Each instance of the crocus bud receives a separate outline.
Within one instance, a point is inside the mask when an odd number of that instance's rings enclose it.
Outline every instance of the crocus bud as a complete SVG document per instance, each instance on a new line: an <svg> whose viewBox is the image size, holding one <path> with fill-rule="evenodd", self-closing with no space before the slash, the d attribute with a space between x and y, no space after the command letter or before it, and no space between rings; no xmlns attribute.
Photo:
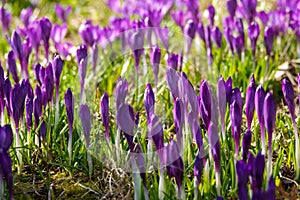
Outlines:
<svg viewBox="0 0 300 200"><path fill-rule="evenodd" d="M246 16L246 18L249 23L253 21L253 19L255 16L256 12L257 0L243 0L241 1L243 8L244 12Z"/></svg>
<svg viewBox="0 0 300 200"><path fill-rule="evenodd" d="M261 127L264 127L264 116L263 109L264 105L265 93L263 88L262 85L259 85L256 90L255 95L254 101L255 103L255 108L257 115L259 123ZM263 134L262 132L261 134Z"/></svg>
<svg viewBox="0 0 300 200"><path fill-rule="evenodd" d="M161 53L160 49L158 45L157 45L152 48L151 49L150 58L150 62L151 62L154 75L156 84L157 86L158 80L159 65L160 63L161 57Z"/></svg>
<svg viewBox="0 0 300 200"><path fill-rule="evenodd" d="M220 143L219 139L218 128L214 123L210 122L208 130L208 139L210 146L211 150L212 148L212 153L215 163L216 172L219 173L220 173L220 160L221 156L220 155Z"/></svg>
<svg viewBox="0 0 300 200"><path fill-rule="evenodd" d="M95 43L94 45L93 43L91 56L92 58L92 64L93 72L95 72L98 61L99 53L98 49L98 45Z"/></svg>
<svg viewBox="0 0 300 200"><path fill-rule="evenodd" d="M165 48L167 50L168 50L169 44L169 30L167 26L166 26L163 28L158 29L158 36L161 42Z"/></svg>
<svg viewBox="0 0 300 200"><path fill-rule="evenodd" d="M37 85L35 89L35 97L33 101L33 108L35 123L35 127L37 128L39 123L40 117L42 114L42 93L41 88Z"/></svg>
<svg viewBox="0 0 300 200"><path fill-rule="evenodd" d="M243 107L243 101L242 99L240 90L236 87L237 88L235 88L232 90L230 104L232 104L235 100L238 105L239 105L241 111Z"/></svg>
<svg viewBox="0 0 300 200"><path fill-rule="evenodd" d="M152 139L156 149L158 152L158 156L161 158L159 159L163 159L162 155L162 151L158 151L164 147L164 133L162 125L158 117L153 113L152 113L150 117L150 122L148 125L148 136L149 140L150 138Z"/></svg>
<svg viewBox="0 0 300 200"><path fill-rule="evenodd" d="M85 45L81 45L77 48L76 53L76 57L78 65L82 59L86 59L87 57L87 47Z"/></svg>
<svg viewBox="0 0 300 200"><path fill-rule="evenodd" d="M135 61L135 65L137 70L138 70L140 58L141 54L142 55L144 48L144 36L141 31L136 31L131 37L131 39L129 43L132 49L134 55Z"/></svg>
<svg viewBox="0 0 300 200"><path fill-rule="evenodd" d="M42 31L38 20L34 20L36 21L32 22L29 28L28 32L31 44L34 49L35 53L35 57L37 61L38 60L39 50L39 48L42 36Z"/></svg>
<svg viewBox="0 0 300 200"><path fill-rule="evenodd" d="M194 169L194 176L197 180L198 184L199 183L201 182L201 178L204 166L204 164L202 158L201 159L200 155L199 151L198 151L195 158Z"/></svg>
<svg viewBox="0 0 300 200"><path fill-rule="evenodd" d="M248 35L251 43L252 51L252 55L255 56L256 48L257 39L258 39L260 33L260 29L258 23L254 21L253 21L248 28Z"/></svg>
<svg viewBox="0 0 300 200"><path fill-rule="evenodd" d="M44 79L44 82L42 86L43 105L46 107L47 103L51 101L52 100L54 85L52 80L50 76L48 75L46 75Z"/></svg>
<svg viewBox="0 0 300 200"><path fill-rule="evenodd" d="M238 156L240 140L241 129L242 121L242 110L241 108L235 100L231 105L230 108L230 118L232 126L232 132L235 145L235 147L236 159Z"/></svg>
<svg viewBox="0 0 300 200"><path fill-rule="evenodd" d="M144 99L144 104L146 111L148 122L150 119L151 112L152 113L154 113L155 101L155 99L153 91L151 85L148 83L145 90Z"/></svg>
<svg viewBox="0 0 300 200"><path fill-rule="evenodd" d="M235 0L227 0L226 4L227 10L231 18L234 18L237 7L237 1Z"/></svg>
<svg viewBox="0 0 300 200"><path fill-rule="evenodd" d="M249 150L251 144L251 140L252 134L250 130L247 130L244 135L242 141L242 151L243 149L242 154L243 159L246 163L247 159L247 158Z"/></svg>
<svg viewBox="0 0 300 200"><path fill-rule="evenodd" d="M241 58L241 54L244 48L244 43L243 39L244 40L242 36L236 36L238 37L234 37L232 38L233 46L239 58Z"/></svg>
<svg viewBox="0 0 300 200"><path fill-rule="evenodd" d="M45 17L43 17L40 21L41 35L41 39L43 40L44 46L46 57L47 61L48 60L49 54L49 40L51 32L52 26L52 25L49 19Z"/></svg>
<svg viewBox="0 0 300 200"><path fill-rule="evenodd" d="M232 87L232 79L230 76L225 83L226 93L226 97L228 105L230 106L231 101Z"/></svg>
<svg viewBox="0 0 300 200"><path fill-rule="evenodd" d="M118 110L120 107L125 101L126 95L127 97L128 88L128 84L125 78L123 81L120 77L118 80L118 82L116 86L115 92L116 104L116 109Z"/></svg>
<svg viewBox="0 0 300 200"><path fill-rule="evenodd" d="M249 83L246 95L246 103L245 101L246 107L246 112L247 122L248 130L250 130L252 121L253 119L255 104L254 102L255 98L255 83L254 74L252 74L250 79L250 83Z"/></svg>
<svg viewBox="0 0 300 200"><path fill-rule="evenodd" d="M5 150L3 151L8 151L9 147L12 145L13 139L13 134L12 132L11 125L5 125L2 127L0 127L0 149Z"/></svg>
<svg viewBox="0 0 300 200"><path fill-rule="evenodd" d="M167 83L174 100L176 100L177 97L179 97L179 93L178 82L179 82L180 76L178 72L172 68L168 68L166 74L166 81Z"/></svg>
<svg viewBox="0 0 300 200"><path fill-rule="evenodd" d="M198 26L197 27L197 33L198 33L200 37L203 41L205 44L205 32L204 27L202 22L199 22Z"/></svg>
<svg viewBox="0 0 300 200"><path fill-rule="evenodd" d="M265 27L264 34L264 41L266 49L267 55L270 56L272 50L274 39L274 32L272 27L267 27L269 26Z"/></svg>
<svg viewBox="0 0 300 200"><path fill-rule="evenodd" d="M72 92L70 88L68 88L65 94L65 103L67 115L68 122L70 127L74 126L73 125L74 117L74 98Z"/></svg>
<svg viewBox="0 0 300 200"><path fill-rule="evenodd" d="M185 27L184 33L189 37L192 39L194 39L196 31L196 26L193 20L191 20L191 19L187 21Z"/></svg>
<svg viewBox="0 0 300 200"><path fill-rule="evenodd" d="M253 161L253 166L252 170L254 186L255 187L254 190L261 190L262 188L264 173L265 163L265 159L264 155L263 155L259 152L256 157Z"/></svg>
<svg viewBox="0 0 300 200"><path fill-rule="evenodd" d="M60 81L60 75L61 75L64 63L64 62L58 54L54 57L54 58L52 62L53 71L54 79L54 83L55 83L57 88L58 88Z"/></svg>
<svg viewBox="0 0 300 200"><path fill-rule="evenodd" d="M0 19L2 27L2 29L5 33L6 32L10 29L9 28L11 21L11 17L12 19L11 13L7 12L6 9L2 6L0 9Z"/></svg>
<svg viewBox="0 0 300 200"><path fill-rule="evenodd" d="M11 39L11 44L13 51L15 55L20 61L21 63L22 61L22 43L21 38L17 32L15 31L13 31Z"/></svg>
<svg viewBox="0 0 300 200"><path fill-rule="evenodd" d="M290 82L289 82L286 78L282 80L282 90L284 97L285 100L288 107L290 113L292 117L292 120L295 121L295 113L294 96L294 91L292 86Z"/></svg>
<svg viewBox="0 0 300 200"><path fill-rule="evenodd" d="M8 68L10 73L12 73L12 76L16 84L17 83L19 82L18 74L17 73L17 69L16 62L13 51L11 51L8 53L7 64Z"/></svg>
<svg viewBox="0 0 300 200"><path fill-rule="evenodd" d="M226 89L225 82L222 76L220 76L218 82L217 94L218 102L218 106L220 114L221 119L222 129L223 139L225 139L225 123L226 105L227 100L226 97Z"/></svg>
<svg viewBox="0 0 300 200"><path fill-rule="evenodd" d="M211 35L213 40L217 47L217 48L221 48L222 46L222 33L218 27L214 27L211 32Z"/></svg>
<svg viewBox="0 0 300 200"><path fill-rule="evenodd" d="M11 87L11 83L9 79L10 78L6 78L4 82L3 89L3 90L5 97L5 104L7 111L8 115L11 116L10 98L10 94L12 86Z"/></svg>
<svg viewBox="0 0 300 200"><path fill-rule="evenodd" d="M183 11L182 10L178 10L176 11L172 10L171 12L171 16L176 24L181 28L182 31L184 27L184 15L185 15Z"/></svg>
<svg viewBox="0 0 300 200"><path fill-rule="evenodd" d="M206 127L206 129L208 129L210 120L211 120L211 96L210 89L206 81L202 81L200 88L200 97L201 99L199 108L201 117Z"/></svg>
<svg viewBox="0 0 300 200"><path fill-rule="evenodd" d="M33 99L34 97L32 93L32 95L28 95L27 93L27 96L25 100L26 114L26 124L29 130L30 130L30 129L32 126L32 122L33 106Z"/></svg>
<svg viewBox="0 0 300 200"><path fill-rule="evenodd" d="M272 145L272 134L275 127L276 113L276 106L272 93L267 93L264 102L263 110L264 116L264 121L266 128L266 129L268 132L268 140L269 152L271 151Z"/></svg>
<svg viewBox="0 0 300 200"><path fill-rule="evenodd" d="M105 129L106 137L106 138L108 142L110 141L109 128L109 99L107 93L104 93L101 99L100 107L102 118L102 122Z"/></svg>
<svg viewBox="0 0 300 200"><path fill-rule="evenodd" d="M175 131L178 145L179 147L179 151L182 152L183 144L183 140L182 142L183 137L182 134L182 130L184 122L184 108L183 103L181 99L177 98L175 102L175 103L173 111L173 115L175 127Z"/></svg>
<svg viewBox="0 0 300 200"><path fill-rule="evenodd" d="M233 37L231 28L228 27L224 29L224 37L229 47L232 54L233 56L234 54L234 50L233 41Z"/></svg>
<svg viewBox="0 0 300 200"><path fill-rule="evenodd" d="M80 107L80 109L79 114L82 126L82 127L84 134L86 143L86 147L89 148L90 144L90 139L91 123L91 119L89 107L85 104L82 104Z"/></svg>
<svg viewBox="0 0 300 200"><path fill-rule="evenodd" d="M244 200L249 199L248 196L248 190L247 186L248 182L249 173L247 164L242 160L236 162L236 172L238 180L238 196L240 200Z"/></svg>
<svg viewBox="0 0 300 200"><path fill-rule="evenodd" d="M214 6L213 5L209 5L207 9L208 11L209 23L212 28L214 25L215 10Z"/></svg>
<svg viewBox="0 0 300 200"><path fill-rule="evenodd" d="M32 46L29 38L28 36L23 42L22 44L23 58L21 66L22 66L22 70L25 71L26 76L28 79L28 67L29 57L32 50Z"/></svg>
<svg viewBox="0 0 300 200"><path fill-rule="evenodd" d="M82 102L83 95L84 89L84 83L86 74L87 66L87 49L85 45L81 45L77 50L76 52L78 64L78 70L80 81L80 102Z"/></svg>
<svg viewBox="0 0 300 200"><path fill-rule="evenodd" d="M70 14L72 9L71 6L67 6L66 8L63 8L63 6L59 4L56 4L55 9L56 14L59 19L62 20L63 23L66 23L67 22L67 18L69 14Z"/></svg>
<svg viewBox="0 0 300 200"><path fill-rule="evenodd" d="M29 7L27 8L22 9L21 13L20 14L20 18L25 27L27 28L30 22L30 19L32 15L32 9Z"/></svg>
<svg viewBox="0 0 300 200"><path fill-rule="evenodd" d="M179 59L177 54L170 53L172 54L168 54L168 59L167 64L168 62L168 67L169 67L175 70L178 70L178 59Z"/></svg>

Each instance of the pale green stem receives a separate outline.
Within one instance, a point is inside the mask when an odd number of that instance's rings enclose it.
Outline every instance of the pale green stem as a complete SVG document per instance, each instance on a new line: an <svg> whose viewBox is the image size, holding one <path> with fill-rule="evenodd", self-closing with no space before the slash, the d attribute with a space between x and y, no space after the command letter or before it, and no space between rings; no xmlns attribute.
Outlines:
<svg viewBox="0 0 300 200"><path fill-rule="evenodd" d="M72 126L70 126L69 133L68 147L69 159L69 164L71 167L72 161Z"/></svg>
<svg viewBox="0 0 300 200"><path fill-rule="evenodd" d="M159 192L158 190L159 194L159 199L162 200L164 199L164 184L165 186L164 181L164 170L162 164L160 167L160 172L159 187Z"/></svg>
<svg viewBox="0 0 300 200"><path fill-rule="evenodd" d="M294 121L293 124L294 128L295 142L295 152L296 166L295 168L296 174L295 178L297 179L299 178L300 168L300 155L299 148L300 144L299 143L299 139L298 135L297 126L295 120L292 121Z"/></svg>

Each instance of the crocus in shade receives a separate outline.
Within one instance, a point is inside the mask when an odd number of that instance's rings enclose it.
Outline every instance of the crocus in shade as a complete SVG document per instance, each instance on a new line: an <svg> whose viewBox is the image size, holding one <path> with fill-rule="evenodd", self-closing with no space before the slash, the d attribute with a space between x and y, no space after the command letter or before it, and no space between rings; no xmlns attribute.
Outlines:
<svg viewBox="0 0 300 200"><path fill-rule="evenodd" d="M254 186L253 190L260 190L262 189L263 179L264 175L263 177L265 166L265 156L263 155L259 152L256 157L256 159L255 157L252 164L253 188Z"/></svg>
<svg viewBox="0 0 300 200"><path fill-rule="evenodd" d="M105 129L106 137L106 138L109 144L110 139L109 130L109 99L107 93L105 92L102 97L101 100L100 107L102 118L102 122Z"/></svg>
<svg viewBox="0 0 300 200"><path fill-rule="evenodd" d="M264 41L266 49L267 55L270 56L272 50L274 39L274 32L272 27L267 26L266 28L265 26L264 35Z"/></svg>
<svg viewBox="0 0 300 200"><path fill-rule="evenodd" d="M69 134L68 147L69 158L69 163L71 166L72 156L72 134L73 130L74 112L74 98L72 92L70 88L68 88L65 94L65 102L67 117L68 122L69 126Z"/></svg>
<svg viewBox="0 0 300 200"><path fill-rule="evenodd" d="M220 114L222 127L222 132L223 140L225 140L225 123L226 105L227 101L226 96L226 89L225 82L222 76L220 76L218 81L217 94L218 106Z"/></svg>
<svg viewBox="0 0 300 200"><path fill-rule="evenodd" d="M251 140L252 134L250 130L247 130L244 135L242 141L242 157L245 162L247 161L247 158L249 150L251 144Z"/></svg>
<svg viewBox="0 0 300 200"><path fill-rule="evenodd" d="M36 85L35 92L35 97L33 101L33 108L35 123L35 127L37 128L39 124L40 118L42 114L42 92L40 86Z"/></svg>
<svg viewBox="0 0 300 200"><path fill-rule="evenodd" d="M172 54L168 54L168 61L167 59L168 67L169 67L175 70L178 70L178 62L179 58L177 54L171 53Z"/></svg>
<svg viewBox="0 0 300 200"><path fill-rule="evenodd" d="M231 94L230 105L235 101L236 101L236 102L239 106L242 111L243 105L243 101L242 99L240 90L236 87L236 88L233 89Z"/></svg>
<svg viewBox="0 0 300 200"><path fill-rule="evenodd" d="M235 0L227 0L226 3L227 10L231 18L234 18L237 7L237 1Z"/></svg>
<svg viewBox="0 0 300 200"><path fill-rule="evenodd" d="M145 90L144 99L144 104L146 111L147 119L149 123L150 117L150 116L153 112L154 114L155 100L155 99L153 91L151 85L148 83Z"/></svg>
<svg viewBox="0 0 300 200"><path fill-rule="evenodd" d="M61 5L60 4L56 4L55 9L56 14L59 19L62 20L63 23L66 23L67 22L67 18L69 14L70 14L72 10L71 6L68 6L65 8Z"/></svg>
<svg viewBox="0 0 300 200"><path fill-rule="evenodd" d="M9 149L12 144L13 140L13 135L12 130L10 125L5 125L2 127L0 127L0 163L1 167L0 170L0 174L5 176L9 193L9 199L14 199L13 196L13 178L12 167L12 163L9 152Z"/></svg>
<svg viewBox="0 0 300 200"><path fill-rule="evenodd" d="M213 27L215 28L212 28L211 35L213 40L217 47L217 48L221 48L222 46L222 34L221 30L217 27Z"/></svg>
<svg viewBox="0 0 300 200"><path fill-rule="evenodd" d="M236 170L238 185L238 196L240 200L244 200L249 199L248 196L248 188L247 186L249 177L249 173L247 164L242 160L236 162Z"/></svg>
<svg viewBox="0 0 300 200"><path fill-rule="evenodd" d="M232 127L232 131L235 147L235 152L236 160L238 157L239 150L240 138L241 131L242 119L242 110L241 108L235 100L230 106L230 118Z"/></svg>
<svg viewBox="0 0 300 200"><path fill-rule="evenodd" d="M241 1L245 15L246 18L249 23L252 22L255 16L256 12L257 0L241 0Z"/></svg>
<svg viewBox="0 0 300 200"><path fill-rule="evenodd" d="M17 72L16 60L15 59L14 53L15 52L11 51L8 53L7 60L7 64L9 72L11 73L13 78L16 84L17 83L19 82L19 80Z"/></svg>
<svg viewBox="0 0 300 200"><path fill-rule="evenodd" d="M251 44L252 51L252 55L255 56L256 50L256 46L257 40L259 36L260 32L260 28L257 22L254 21L249 25L248 30L248 34Z"/></svg>
<svg viewBox="0 0 300 200"><path fill-rule="evenodd" d="M44 48L46 56L47 61L49 57L49 40L51 32L52 26L52 25L49 19L45 17L43 17L40 21L39 23L40 25L42 35L41 33L41 39L43 40Z"/></svg>
<svg viewBox="0 0 300 200"><path fill-rule="evenodd" d="M154 75L156 85L157 87L158 82L158 78L159 66L161 58L161 51L158 45L155 45L152 49L151 47L150 60L152 67Z"/></svg>
<svg viewBox="0 0 300 200"><path fill-rule="evenodd" d="M33 101L34 97L33 92L31 87L30 85L30 89L29 89L25 100L26 116L26 123L28 130L29 133L32 126L32 122L33 106Z"/></svg>
<svg viewBox="0 0 300 200"><path fill-rule="evenodd" d="M273 94L269 92L270 93L267 93L265 97L263 109L265 126L268 133L268 168L267 173L269 177L271 176L272 172L272 137L273 131L275 127L276 115L276 105L273 96Z"/></svg>
<svg viewBox="0 0 300 200"><path fill-rule="evenodd" d="M82 104L80 107L79 114L81 122L84 135L86 144L86 148L89 149L90 145L90 140L91 124L91 120L90 111L89 107L85 104ZM89 169L89 174L91 177L92 169L92 163L91 156L89 151L87 151L87 157Z"/></svg>
<svg viewBox="0 0 300 200"><path fill-rule="evenodd" d="M255 83L254 74L252 74L250 80L246 94L246 103L245 101L246 107L246 112L247 122L248 130L250 130L252 121L253 119L255 104L254 102L255 98L255 90L256 92Z"/></svg>
<svg viewBox="0 0 300 200"><path fill-rule="evenodd" d="M256 90L255 95L254 101L255 105L255 108L257 116L260 126L261 133L262 147L262 153L264 156L265 152L265 130L264 125L265 127L264 118L263 106L264 107L265 92L262 86L263 85L259 85Z"/></svg>
<svg viewBox="0 0 300 200"><path fill-rule="evenodd" d="M76 54L78 65L78 70L80 81L80 101L82 104L83 99L84 89L84 85L86 73L87 67L87 47L84 45L82 45L77 48Z"/></svg>
<svg viewBox="0 0 300 200"><path fill-rule="evenodd" d="M7 12L6 9L2 6L0 9L0 19L2 27L2 30L5 32L7 32L9 29L11 21L11 13Z"/></svg>
<svg viewBox="0 0 300 200"><path fill-rule="evenodd" d="M11 116L12 114L11 115L10 99L10 92L12 87L9 78L6 78L4 82L3 89L3 90L5 97L5 104L7 111L8 115Z"/></svg>

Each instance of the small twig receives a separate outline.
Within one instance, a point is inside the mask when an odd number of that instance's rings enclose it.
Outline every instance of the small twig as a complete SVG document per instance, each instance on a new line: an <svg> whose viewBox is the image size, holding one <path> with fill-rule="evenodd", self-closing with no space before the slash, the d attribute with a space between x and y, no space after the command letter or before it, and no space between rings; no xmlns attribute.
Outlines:
<svg viewBox="0 0 300 200"><path fill-rule="evenodd" d="M81 184L82 183L77 183L79 186L87 190L89 190L89 192L92 192L97 195L101 195L99 193L92 189L88 187Z"/></svg>
<svg viewBox="0 0 300 200"><path fill-rule="evenodd" d="M279 177L284 179L293 183L298 187L298 183L296 181L282 175L280 174L282 173L279 173Z"/></svg>

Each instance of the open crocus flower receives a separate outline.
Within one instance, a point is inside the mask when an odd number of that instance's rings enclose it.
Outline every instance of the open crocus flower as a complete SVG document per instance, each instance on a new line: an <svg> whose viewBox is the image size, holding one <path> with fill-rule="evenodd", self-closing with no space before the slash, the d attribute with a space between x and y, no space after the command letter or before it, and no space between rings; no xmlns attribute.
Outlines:
<svg viewBox="0 0 300 200"><path fill-rule="evenodd" d="M62 20L63 23L66 23L67 22L67 18L69 14L70 14L72 10L71 6L68 6L64 8L62 5L58 4L56 4L55 9L57 17L61 20Z"/></svg>

